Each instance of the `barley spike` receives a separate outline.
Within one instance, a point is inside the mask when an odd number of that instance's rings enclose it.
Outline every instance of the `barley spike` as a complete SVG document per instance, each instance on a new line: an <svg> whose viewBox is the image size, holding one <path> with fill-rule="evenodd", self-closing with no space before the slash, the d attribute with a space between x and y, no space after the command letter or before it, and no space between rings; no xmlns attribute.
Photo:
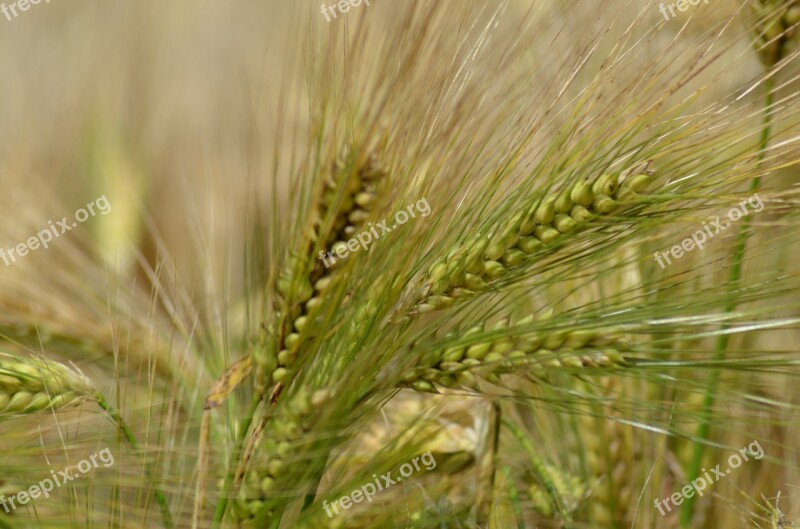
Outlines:
<svg viewBox="0 0 800 529"><path fill-rule="evenodd" d="M491 233L480 234L458 246L445 257L431 266L418 292L412 297L416 300L409 314L423 313L444 309L488 289L492 281L502 278L510 270L531 262L537 252L584 228L591 219L616 212L624 202L631 200L653 180L653 173L649 168L649 162L645 162L618 174L603 174L592 181L582 180L558 193L536 199L528 209L514 214L503 224Z"/></svg>
<svg viewBox="0 0 800 529"><path fill-rule="evenodd" d="M31 414L52 409L60 409L66 407L82 398L90 397L95 393L88 379L82 374L62 364L49 360L19 356L7 353L0 353L0 418L24 414Z"/></svg>

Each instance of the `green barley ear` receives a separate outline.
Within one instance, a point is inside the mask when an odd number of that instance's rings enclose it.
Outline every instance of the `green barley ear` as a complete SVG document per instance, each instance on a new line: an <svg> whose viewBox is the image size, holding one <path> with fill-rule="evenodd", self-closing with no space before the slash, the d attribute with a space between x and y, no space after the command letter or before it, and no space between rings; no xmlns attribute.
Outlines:
<svg viewBox="0 0 800 529"><path fill-rule="evenodd" d="M359 160L354 149L347 154L339 157L333 166L331 176L325 179L321 196L311 216L306 230L305 247L292 254L277 281L276 288L279 295L281 317L277 332L277 364L270 376L273 383L285 381L303 342L312 333L315 311L320 305L326 290L330 288L342 261L335 253L346 247L347 241L366 228L368 221L373 219L379 200L379 183L388 174L381 167L377 154L373 153L364 160ZM256 363L265 368L266 358Z"/></svg>
<svg viewBox="0 0 800 529"><path fill-rule="evenodd" d="M82 399L91 397L94 392L89 381L84 375L57 362L41 359L24 357L7 353L0 353L0 419L25 414L32 414L50 409L59 410Z"/></svg>
<svg viewBox="0 0 800 529"><path fill-rule="evenodd" d="M408 314L423 313L443 309L490 289L491 282L502 278L512 269L529 266L555 246L562 244L574 233L588 229L593 219L623 212L627 203L650 184L654 174L648 161L616 174L603 174L592 179L584 179L558 192L551 192L532 200L526 208L512 214L489 233L480 234L458 245L430 267L417 294L411 296L417 300Z"/></svg>
<svg viewBox="0 0 800 529"><path fill-rule="evenodd" d="M578 419L581 431L585 433L582 440L586 449L586 460L593 483L591 494L587 504L588 515L599 524L603 526L611 526L617 521L630 519L631 504L637 492L632 485L638 457L635 434L633 429L612 419L614 412L609 405L599 406L593 415L583 415ZM614 403L612 389L630 386L632 381L628 379L619 380L609 377L600 380L598 386L603 398ZM575 386L587 394L595 391L592 385L578 380ZM633 393L632 387L627 390Z"/></svg>
<svg viewBox="0 0 800 529"><path fill-rule="evenodd" d="M553 465L543 464L543 470L568 512L574 512L580 507L587 489L579 477L567 474L561 469ZM545 486L538 482L534 482L528 489L529 496L534 508L542 515L549 518L555 516L558 512L558 505L548 492Z"/></svg>
<svg viewBox="0 0 800 529"><path fill-rule="evenodd" d="M549 369L568 369L624 367L626 363L621 353L629 350L628 339L615 329L583 329L536 331L530 329L533 318L529 316L510 326L507 318L491 326L485 324L472 327L462 332L453 330L443 342L421 357L418 365L403 376L403 385L425 392L435 392L437 387L478 389L478 377L493 382L498 382L500 374L525 373L535 377L544 377Z"/></svg>
<svg viewBox="0 0 800 529"><path fill-rule="evenodd" d="M756 0L751 3L750 9L757 19L751 30L755 35L755 44L760 60L767 68L771 68L785 57L799 48L800 34L797 27L800 22L800 1L794 0L787 2L783 0Z"/></svg>
<svg viewBox="0 0 800 529"><path fill-rule="evenodd" d="M287 397L286 406L268 422L262 436L256 446L253 459L248 464L243 485L232 505L232 513L241 522L252 521L261 516L267 515L271 510L271 501L281 498L287 489L286 485L296 473L292 469L291 458L304 443L308 443L308 433L314 423L317 411L331 400L331 392L326 389L310 391L303 388Z"/></svg>
<svg viewBox="0 0 800 529"><path fill-rule="evenodd" d="M231 366L215 386L215 391L209 398L207 405L217 405L227 397L243 374L248 374L253 363L258 391L264 391L270 384L274 384L271 400L275 400L292 378L293 365L305 340L313 336L317 325L315 320L326 291L335 283L338 257L322 259L328 251L335 251L365 227L372 217L379 200L378 185L387 174L380 166L378 155L373 152L364 159L358 150L352 148L334 162L331 173L320 182L320 197L313 206L298 248L291 250L286 264L276 279L276 318L266 320L251 364L246 358ZM230 472L223 486L223 494L231 487L233 478ZM225 500L218 505L218 516L225 511ZM233 506L241 517L242 501ZM257 511L254 503L248 502Z"/></svg>

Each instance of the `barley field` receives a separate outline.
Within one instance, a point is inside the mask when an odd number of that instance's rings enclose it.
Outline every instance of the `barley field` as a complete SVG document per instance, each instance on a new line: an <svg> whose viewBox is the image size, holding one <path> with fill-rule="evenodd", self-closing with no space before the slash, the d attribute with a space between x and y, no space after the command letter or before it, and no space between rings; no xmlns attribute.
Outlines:
<svg viewBox="0 0 800 529"><path fill-rule="evenodd" d="M174 0L0 0L0 514L0 529L455 528L682 529L800 528L800 0Z"/></svg>

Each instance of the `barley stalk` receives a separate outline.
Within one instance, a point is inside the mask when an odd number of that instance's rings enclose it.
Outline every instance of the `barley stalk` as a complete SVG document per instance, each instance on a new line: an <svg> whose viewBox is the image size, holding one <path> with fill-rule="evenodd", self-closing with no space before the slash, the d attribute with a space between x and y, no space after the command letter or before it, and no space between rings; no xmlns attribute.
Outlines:
<svg viewBox="0 0 800 529"><path fill-rule="evenodd" d="M771 25L766 31L780 31L780 36L773 50L760 50L762 62L769 68L781 59L785 50L783 40L791 36L787 32L786 25L790 23L786 18L791 11L795 23L800 22L800 2L793 0L791 9L782 16L779 23ZM757 160L758 167L762 166L769 143L772 126L772 117L771 113L774 100L774 77L770 76L765 83L764 111ZM743 262L749 232L750 216L742 221L733 252L728 282L731 289L737 288L741 279ZM719 381L719 371L714 370L710 375L703 404L705 416L708 417L713 406ZM690 480L696 479L699 474L704 448L703 443L695 443L693 456L687 474ZM680 515L680 525L685 528L691 524L696 498L690 496L682 507ZM714 360L724 360L730 337L726 332L717 336ZM702 440L708 439L710 431L710 425L707 418L699 423L697 437ZM757 7L775 9L777 4L769 0L758 0ZM750 183L750 192L756 192L760 185L760 176L755 176ZM725 313L732 313L736 308L736 301L732 299L726 304ZM723 325L723 330L727 329L728 325Z"/></svg>
<svg viewBox="0 0 800 529"><path fill-rule="evenodd" d="M519 427L510 420L503 418L502 423L514 436L527 454L535 473L541 482L557 512L561 515L564 526L568 529L573 527L571 511L570 507L567 503L567 497L572 495L565 496L568 490L572 488L572 483L566 480L559 479L560 473L552 473L551 468L542 461L536 449L531 441ZM581 494L576 494L577 498ZM566 491L562 494L561 490Z"/></svg>
<svg viewBox="0 0 800 529"><path fill-rule="evenodd" d="M88 378L81 373L62 364L46 359L24 357L7 353L0 353L0 419L17 415L32 414L50 409L59 410L83 400L94 400L107 413L109 418L117 425L132 448L138 451L138 444L135 437L117 411L109 405L103 396L93 388ZM165 495L159 489L155 489L154 494L162 509L166 528L173 527ZM153 481L149 469L146 465L147 476Z"/></svg>
<svg viewBox="0 0 800 529"><path fill-rule="evenodd" d="M138 453L140 449L138 442L135 436L120 413L99 393L95 392L93 395L98 404L107 414L111 421L115 424L126 441L133 451ZM174 525L171 513L165 493L160 488L155 485L156 481L149 463L145 461L143 465L145 476L149 482L153 485L153 494L160 508L164 527L167 529L173 529Z"/></svg>
<svg viewBox="0 0 800 529"><path fill-rule="evenodd" d="M90 185L57 181L59 174L83 175L79 128L96 116L126 130L138 160L167 181L139 198L150 235L111 242L92 234L100 219L2 272L18 285L10 326L31 321L29 344L41 329L58 333L41 348L80 338L119 362L101 362L123 415L86 389L118 426L117 431L87 429L84 415L53 422L34 440L25 423L2 434L11 453L0 475L28 474L24 458L38 450L74 455L116 433L146 460L87 476L52 500L25 507L42 527L155 526L155 498L170 526L169 498L181 528L194 502L194 527L206 527L204 505L209 477L227 471L211 526L217 527L233 506L238 521L257 527L296 527L316 515L319 527L512 527L493 478L498 467L513 463L537 482L515 500L518 525L553 526L575 516L575 527L613 527L636 506L641 526L673 527L676 516L657 518L648 491L674 484L658 475L674 458L631 463L628 431L641 432L647 447L659 439L712 440L692 427L707 420L720 447L742 433L764 433L773 450L705 497L715 515L691 523L729 527L738 513L724 493L737 487L747 494L792 479L796 352L774 342L799 329L798 270L791 258L800 242L797 193L790 187L776 191L763 221L772 227L763 245L732 263L719 258L740 224L672 268L657 270L646 254L721 202L727 202L751 176L792 170L800 157L797 133L800 93L780 77L793 70L798 0L746 0L765 8L761 57L771 67L760 82L778 87L774 144L760 165L749 149L758 132L750 100L755 91L748 56L732 40L731 9L703 8L661 25L655 2L624 2L620 12L584 3L454 0L447 2L378 2L352 10L325 2L320 15L287 1L268 10L254 1L216 21L178 7L168 12L121 11L121 22L146 22L129 35L159 42L159 63L111 68L112 82L78 84L103 87L103 101L153 102L147 83L124 83L127 71L159 82L171 65L183 65L188 42L210 53L177 81L203 79L206 67L239 70L243 97L188 97L164 122L114 115L115 104L90 105L89 120L58 105L92 99L68 94L41 99L41 90L12 90L6 104L34 111L31 122L64 123L77 132L53 149L47 134L17 134L4 149L2 172L11 205L2 245L25 243L27 221L62 215L34 199L16 200L15 191L40 178L70 206ZM503 399L510 436L487 435L468 472L416 478L330 521L317 503L306 509L320 485L319 475L331 476L325 499L335 499L379 468L389 470L436 434L451 434L466 446L483 431L453 426L447 403L477 400L451 390L441 399L398 389L407 386L423 391L465 387L472 396ZM370 153L376 129L389 123L393 142L380 154L393 161L392 204L423 193L437 201L435 215L362 254L326 267L317 252L336 251L368 221L388 194ZM604 393L584 443L578 427L584 397L572 378L625 376L665 388L657 400L636 388L615 402ZM96 241L124 247L139 263L135 268L75 273L97 253ZM208 137L181 134L175 124L217 122L221 146L194 153L186 145L208 145ZM9 415L43 410L19 396L20 376L0 372L0 396L14 383ZM705 411L687 405L681 393L712 370L713 378ZM12 23L23 48L51 29L43 17ZM550 306L566 311L547 325L496 318ZM415 429L383 412L407 399L423 403L409 414L426 427ZM338 163L325 139L367 138ZM712 357L706 343L745 335L741 348ZM183 211L175 191L193 168L209 176L193 183ZM667 184L654 194L648 167L622 168L652 157ZM549 384L497 387L503 374L548 378ZM208 371L228 368L207 397L201 423L197 420ZM132 168L104 162L99 180L124 181ZM623 333L632 327L653 337L651 344L630 348ZM148 46L122 42L125 57L151 59ZM577 460L601 485L571 475ZM66 314L57 325L38 325L47 311ZM735 278L730 289L718 284L720 265ZM208 119L184 119L202 106L212 108ZM130 366L130 349L152 363ZM632 479L656 466L644 488ZM532 520L531 503L553 520ZM278 21L265 34L256 16ZM49 408L62 407L44 383ZM235 111L220 121L216 103ZM775 514L771 526L787 526L786 516ZM255 348L249 329L262 323ZM390 435L370 436L378 422ZM150 336L163 347L139 347ZM626 356L630 350L649 355L641 361ZM241 220L245 230L219 230ZM262 173L271 172L271 186L263 186ZM261 230L266 208L273 223ZM430 336L460 326L440 340ZM43 80L65 78L44 70ZM150 483L165 483L169 497ZM607 259L619 247L624 258ZM95 332L81 323L99 321Z"/></svg>
<svg viewBox="0 0 800 529"><path fill-rule="evenodd" d="M570 475L554 465L542 463L543 474L536 474L541 482L534 482L527 489L534 508L543 516L549 518L553 517L558 513L559 502L563 503L564 508L571 513L579 509L585 493L585 486L577 476ZM553 491L548 491L548 486L543 484L548 482ZM598 524L603 523L599 520L595 520Z"/></svg>
<svg viewBox="0 0 800 529"><path fill-rule="evenodd" d="M493 401L480 424L483 429L480 436L480 441L476 449L476 480L478 487L475 501L476 505L475 516L476 524L481 527L488 527L495 508L495 481L499 459L498 455L500 440L500 429L502 413L502 409L498 401Z"/></svg>

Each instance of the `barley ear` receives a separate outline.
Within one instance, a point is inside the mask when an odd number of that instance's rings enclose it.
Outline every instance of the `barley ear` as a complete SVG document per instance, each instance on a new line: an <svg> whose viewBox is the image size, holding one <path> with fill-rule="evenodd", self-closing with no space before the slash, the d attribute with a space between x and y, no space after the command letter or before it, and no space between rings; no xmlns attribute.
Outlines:
<svg viewBox="0 0 800 529"><path fill-rule="evenodd" d="M787 3L783 0L755 0L749 4L751 11L757 19L750 31L755 35L755 46L760 60L766 68L772 68L785 57L794 52L800 47L800 34L797 27L800 22L800 1L794 0Z"/></svg>
<svg viewBox="0 0 800 529"><path fill-rule="evenodd" d="M33 414L51 409L56 410L62 409L83 399L91 398L94 391L88 379L82 374L60 363L44 359L26 357L0 352L0 418L26 414Z"/></svg>
<svg viewBox="0 0 800 529"><path fill-rule="evenodd" d="M312 391L301 388L288 398L280 412L272 417L256 447L253 458L248 464L244 481L236 499L232 503L232 513L241 522L256 522L271 511L270 498L280 502L281 492L288 490L295 473L289 460L292 456L296 457L298 447L302 445L314 423L315 412L331 399L331 392L326 389Z"/></svg>
<svg viewBox="0 0 800 529"><path fill-rule="evenodd" d="M331 286L343 261L334 252L361 231L373 217L380 200L379 183L387 174L380 166L377 154L372 154L363 162L356 158L356 150L349 155L337 160L332 169L332 176L324 181L322 194L312 213L307 227L305 247L291 255L276 284L278 296L281 301L280 314L277 330L277 358L273 368L262 355L257 355L256 364L269 374L259 375L259 379L274 383L285 383L304 341L313 336L316 325L315 316L326 292Z"/></svg>
<svg viewBox="0 0 800 529"><path fill-rule="evenodd" d="M497 383L501 374L518 373L523 370L535 377L545 377L547 370L558 369L605 368L623 367L627 364L621 354L628 349L628 338L613 329L598 329L552 330L544 332L531 331L530 325L532 318L527 316L512 327L508 319L501 320L491 328L486 324L470 328L462 332L454 331L450 336L461 336L460 340L451 339L432 349L432 353L423 355L418 365L404 374L401 385L425 392L436 392L438 387L469 389L478 390L478 379L482 378ZM474 343L464 344L463 338L474 338ZM497 331L507 331L505 335L497 337ZM494 332L482 340L481 334Z"/></svg>
<svg viewBox="0 0 800 529"><path fill-rule="evenodd" d="M636 467L636 447L634 433L630 428L613 419L613 415L619 415L613 408L612 389L625 385L630 381L613 379L609 377L600 381L603 400L608 400L610 404L598 407L594 415L586 415L578 418L583 432L587 432L583 439L586 446L588 469L593 480L592 492L587 506L589 515L599 524L608 526L619 520L629 521L632 514L628 511L637 492L632 485ZM576 381L576 386L583 391L590 392L594 388L582 381Z"/></svg>
<svg viewBox="0 0 800 529"><path fill-rule="evenodd" d="M644 162L631 167L619 174L603 174L591 180L581 180L567 188L532 200L527 208L514 213L491 230L459 244L444 257L434 263L421 281L422 287L410 286L418 291L408 296L416 300L408 315L445 309L490 288L492 282L504 277L513 269L531 265L542 255L556 244L564 243L572 235L588 228L590 220L624 211L632 200L652 182L654 173L650 168L650 162Z"/></svg>

